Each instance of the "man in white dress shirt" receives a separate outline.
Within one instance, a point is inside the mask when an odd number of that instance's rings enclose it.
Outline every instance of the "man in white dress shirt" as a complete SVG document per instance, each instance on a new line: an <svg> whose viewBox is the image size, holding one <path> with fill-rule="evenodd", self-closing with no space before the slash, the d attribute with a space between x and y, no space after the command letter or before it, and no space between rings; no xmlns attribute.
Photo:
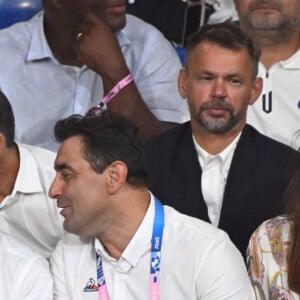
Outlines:
<svg viewBox="0 0 300 300"><path fill-rule="evenodd" d="M56 126L55 135L61 143L55 162L56 176L48 193L57 200L57 205L62 209L61 214L65 217L64 228L71 234L64 237L59 243L50 260L54 283L54 299L125 299L200 300L226 299L231 300L254 299L252 289L240 254L224 232L205 222L180 214L171 207L163 206L147 189L147 175L145 171L141 144L137 136L137 128L124 119L107 113L100 116L80 118L75 116L59 121Z"/></svg>
<svg viewBox="0 0 300 300"><path fill-rule="evenodd" d="M48 258L63 234L62 218L57 208L48 196L48 190L55 174L53 168L53 164L55 157L55 153L37 147L16 143L14 141L14 116L9 101L1 91L0 93L0 227L3 232L16 237L24 244L32 248L44 257Z"/></svg>
<svg viewBox="0 0 300 300"><path fill-rule="evenodd" d="M188 119L188 110L186 104L182 101L176 88L177 73L180 68L180 61L173 47L156 28L133 16L126 15L125 0L42 0L44 10L26 22L18 23L13 26L0 31L0 55L2 59L0 78L0 89L6 94L12 105L16 119L16 140L23 143L38 146L56 151L58 146L54 138L52 129L57 120L74 113L84 114L92 107L98 105L105 95L111 95L112 99L107 104L107 108L131 120L139 127L142 138L146 139Z"/></svg>
<svg viewBox="0 0 300 300"><path fill-rule="evenodd" d="M145 156L150 179L149 189L161 199L163 203L174 207L183 213L208 221L226 231L241 253L245 255L250 235L261 222L269 217L283 212L283 196L291 175L292 161L296 151L261 134L246 122L247 108L254 104L262 89L262 79L257 76L259 51L248 38L235 24L227 22L203 26L188 42L186 61L179 75L179 89L182 97L187 99L190 110L191 121L179 125L145 144Z"/></svg>

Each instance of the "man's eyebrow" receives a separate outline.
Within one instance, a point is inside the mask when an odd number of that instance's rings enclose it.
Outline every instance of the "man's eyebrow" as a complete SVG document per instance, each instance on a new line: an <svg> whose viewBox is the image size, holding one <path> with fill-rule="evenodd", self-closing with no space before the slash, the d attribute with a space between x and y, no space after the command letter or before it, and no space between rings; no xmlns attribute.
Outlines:
<svg viewBox="0 0 300 300"><path fill-rule="evenodd" d="M60 170L67 169L73 171L75 170L68 164L66 163L58 163L54 165L54 169L57 171L62 171Z"/></svg>
<svg viewBox="0 0 300 300"><path fill-rule="evenodd" d="M229 75L228 73L226 77L241 77L243 76L239 73L229 73Z"/></svg>

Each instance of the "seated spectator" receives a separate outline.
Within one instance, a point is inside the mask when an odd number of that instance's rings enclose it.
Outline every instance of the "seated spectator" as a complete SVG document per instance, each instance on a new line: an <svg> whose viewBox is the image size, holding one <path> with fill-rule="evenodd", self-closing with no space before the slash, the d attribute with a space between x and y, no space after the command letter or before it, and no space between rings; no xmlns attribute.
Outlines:
<svg viewBox="0 0 300 300"><path fill-rule="evenodd" d="M0 291L1 299L10 300L22 299L27 300L53 300L53 287L52 280L47 261L13 237L6 234L0 231Z"/></svg>
<svg viewBox="0 0 300 300"><path fill-rule="evenodd" d="M181 65L173 46L152 26L133 16L125 15L125 1L109 1L101 0L93 1L79 0L74 4L68 1L43 0L44 10L27 22L20 23L0 31L0 54L2 61L0 80L0 88L10 100L16 118L16 140L23 143L40 146L52 150L57 150L57 144L53 136L52 129L56 121L73 113L85 114L88 109L99 104L105 94L105 102L114 97L107 105L109 110L118 113L131 120L139 127L142 138L146 139L188 119L187 105L181 100L176 87L177 75Z"/></svg>
<svg viewBox="0 0 300 300"><path fill-rule="evenodd" d="M57 205L62 209L61 214L65 217L64 228L73 235L66 235L59 243L50 260L54 283L54 299L122 299L203 300L222 299L239 300L254 299L254 294L241 256L228 237L226 233L205 222L180 214L170 207L164 206L148 191L141 144L137 138L137 130L125 119L105 114L101 116L81 118L74 116L56 123L55 135L61 143L55 162L56 176L48 193L57 200Z"/></svg>
<svg viewBox="0 0 300 300"><path fill-rule="evenodd" d="M4 94L0 91L0 226L1 230L11 235L16 237L24 244L33 248L44 257L48 258L63 234L62 217L54 203L48 196L48 190L55 174L53 168L55 154L47 150L14 142L14 116L10 104Z"/></svg>
<svg viewBox="0 0 300 300"><path fill-rule="evenodd" d="M266 221L258 227L251 237L248 250L248 258L249 274L252 280L253 285L256 291L257 299L299 299L300 297L300 201L299 197L300 193L300 165L298 162L298 167L293 178L290 183L287 195L287 208L286 215L279 216Z"/></svg>
<svg viewBox="0 0 300 300"><path fill-rule="evenodd" d="M236 9L239 15L241 29L247 34L262 51L259 67L259 76L263 78L264 82L264 86L263 91L257 102L249 109L247 121L260 131L270 137L291 146L296 149L300 149L300 128L299 124L300 104L299 89L300 67L300 39L299 35L300 29L300 0L276 0L268 1L246 0L235 0Z"/></svg>
<svg viewBox="0 0 300 300"><path fill-rule="evenodd" d="M248 242L251 234L262 221L283 212L283 196L291 176L293 163L293 157L297 155L296 151L259 133L251 126L246 124L247 107L255 102L261 91L262 81L257 75L259 52L245 35L230 22L211 25L204 25L190 40L187 46L187 54L184 66L179 75L179 90L183 98L187 98L190 110L191 121L177 127L146 143L145 148L145 157L150 180L150 190L165 204L172 206L181 212L210 222L227 232L238 249L245 255Z"/></svg>

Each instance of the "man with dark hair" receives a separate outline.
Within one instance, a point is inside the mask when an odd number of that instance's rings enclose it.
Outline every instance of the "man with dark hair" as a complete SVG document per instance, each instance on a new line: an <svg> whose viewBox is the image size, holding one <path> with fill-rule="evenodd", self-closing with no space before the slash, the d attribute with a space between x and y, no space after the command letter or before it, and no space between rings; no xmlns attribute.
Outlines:
<svg viewBox="0 0 300 300"><path fill-rule="evenodd" d="M261 135L252 127L246 124L247 107L255 102L262 89L262 80L256 77L259 52L248 38L233 24L227 22L219 24L203 26L190 40L187 47L187 55L184 67L180 72L178 83L180 92L183 98L187 98L190 110L191 121L181 125L150 141L145 146L145 154L150 181L150 189L163 203L174 207L181 212L210 222L227 232L234 243L244 256L250 235L263 220L283 212L283 195L288 184L291 172L292 158L296 153L289 147Z"/></svg>
<svg viewBox="0 0 300 300"><path fill-rule="evenodd" d="M55 154L49 151L35 147L17 143L14 142L14 118L12 109L8 100L4 94L0 91L0 227L2 231L15 237L25 244L34 249L44 257L48 258L63 234L62 219L52 200L46 195L54 175L52 168Z"/></svg>
<svg viewBox="0 0 300 300"><path fill-rule="evenodd" d="M300 0L234 0L239 17L241 29L253 40L257 47L260 47L262 53L259 65L259 75L264 81L264 87L261 95L254 105L249 109L247 117L247 122L255 127L264 134L270 137L288 145L298 150L300 149L300 128L299 124L300 102L299 84L300 72Z"/></svg>
<svg viewBox="0 0 300 300"><path fill-rule="evenodd" d="M27 144L31 144L54 150L58 147L51 130L57 120L72 114L85 114L88 109L101 103L113 112L118 113L131 120L138 126L142 138L147 139L171 127L188 119L188 110L186 105L181 99L176 87L177 75L181 65L176 52L170 42L165 39L161 33L152 26L133 16L126 15L125 0L43 0L44 11L39 13L30 20L0 31L0 55L3 61L0 77L0 87L10 100L16 117L16 140ZM21 83L16 86L16 81Z"/></svg>
<svg viewBox="0 0 300 300"><path fill-rule="evenodd" d="M62 208L61 213L65 217L64 228L75 235L66 235L59 243L50 260L54 283L54 299L143 299L210 300L219 298L231 300L254 299L242 258L225 233L206 223L181 214L169 207L163 205L148 191L141 144L138 138L136 127L120 117L105 113L101 116L80 118L75 116L58 122L55 129L56 136L61 143L54 165L57 173L49 192L52 198L56 198L58 207Z"/></svg>

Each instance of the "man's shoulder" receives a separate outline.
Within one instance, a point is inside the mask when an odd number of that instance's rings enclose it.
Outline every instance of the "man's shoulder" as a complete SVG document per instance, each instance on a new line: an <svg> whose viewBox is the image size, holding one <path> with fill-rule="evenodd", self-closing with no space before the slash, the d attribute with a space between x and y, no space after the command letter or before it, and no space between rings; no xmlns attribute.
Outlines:
<svg viewBox="0 0 300 300"><path fill-rule="evenodd" d="M54 162L57 154L46 149L35 146L25 144L17 143L20 154L20 160L26 160L26 162L21 162L21 164L27 168L31 168L31 172L34 172L33 167L37 173L40 178L44 178L45 181L49 183L55 175Z"/></svg>
<svg viewBox="0 0 300 300"><path fill-rule="evenodd" d="M165 215L166 217L165 222L165 226L168 233L177 232L177 238L184 243L185 238L194 240L195 243L201 243L204 248L210 245L217 244L223 241L228 241L229 239L228 234L222 230L211 224L200 219L189 216L181 213L176 210L172 207L164 205ZM176 236L175 233L172 237Z"/></svg>
<svg viewBox="0 0 300 300"><path fill-rule="evenodd" d="M190 137L192 140L192 133L190 123L189 121L182 124L180 124L173 128L151 139L144 144L144 148L146 151L156 149L171 148L175 145L179 143L183 143L184 142L183 138L186 137Z"/></svg>
<svg viewBox="0 0 300 300"><path fill-rule="evenodd" d="M53 257L62 257L64 253L69 253L71 258L70 258L72 261L73 257L79 257L83 256L90 257L95 253L94 238L82 238L77 235L67 232L66 231L63 237L58 243L53 253Z"/></svg>
<svg viewBox="0 0 300 300"><path fill-rule="evenodd" d="M125 28L122 29L122 32L126 37L135 50L138 49L144 52L150 52L160 57L161 53L165 52L169 53L170 49L174 48L172 45L158 29L149 23L142 20L135 16L127 14L126 17L127 22ZM155 57L151 58L155 60ZM161 50L159 53L158 50Z"/></svg>
<svg viewBox="0 0 300 300"><path fill-rule="evenodd" d="M24 261L30 261L38 259L42 260L42 257L36 252L31 248L23 244L23 243L13 236L6 234L1 231L0 234L0 243L1 251L3 251L7 253L10 258L14 258L15 260L20 259Z"/></svg>
<svg viewBox="0 0 300 300"><path fill-rule="evenodd" d="M26 152L31 154L37 161L47 163L51 163L53 168L53 163L56 157L56 153L51 151L47 149L42 148L37 146L29 145L27 144L17 143L18 147L19 147L20 151L26 151Z"/></svg>
<svg viewBox="0 0 300 300"><path fill-rule="evenodd" d="M274 69L272 69L272 72L276 72L277 76L277 80L279 80L284 79L279 76L280 75L282 76L286 74L284 73L281 74L281 71L288 71L292 70L291 77L289 80L297 79L298 73L300 70L300 48L285 60L277 61L279 62L274 62L273 66L271 68L276 65L277 67ZM269 73L265 67L262 62L261 63L260 61L258 71L259 69L259 76L265 80L268 78L265 76L269 76ZM295 73L295 76L292 76L293 73Z"/></svg>
<svg viewBox="0 0 300 300"><path fill-rule="evenodd" d="M21 43L20 47L24 42L29 43L33 28L35 28L36 27L39 20L42 16L42 13L40 12L32 18L30 20L22 22L18 22L8 27L1 30L0 31L0 39L1 47L5 46L5 43L9 46L16 44L16 46Z"/></svg>
<svg viewBox="0 0 300 300"><path fill-rule="evenodd" d="M247 124L245 128L241 137L241 144L248 147L246 150L248 150L250 145L253 150L258 150L261 152L270 152L274 154L278 154L280 153L288 155L296 155L299 153L298 152L289 146L284 144L269 137L261 133L252 126Z"/></svg>
<svg viewBox="0 0 300 300"><path fill-rule="evenodd" d="M142 36L146 39L148 37L143 35L143 33L147 32L149 34L156 34L162 36L164 36L162 34L157 28L141 19L133 15L127 13L126 18L126 25L124 29L123 29L127 34L132 35L138 36Z"/></svg>

